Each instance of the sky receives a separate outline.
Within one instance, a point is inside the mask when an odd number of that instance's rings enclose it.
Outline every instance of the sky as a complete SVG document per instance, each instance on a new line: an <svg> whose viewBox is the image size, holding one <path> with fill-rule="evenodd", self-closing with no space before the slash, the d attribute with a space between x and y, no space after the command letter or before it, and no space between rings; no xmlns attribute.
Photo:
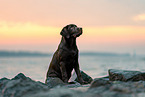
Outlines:
<svg viewBox="0 0 145 97"><path fill-rule="evenodd" d="M0 50L21 51L33 51L50 52L54 52L57 48L61 39L60 30L65 26L69 24L75 24L78 26L83 28L83 33L77 40L77 44L80 52L87 51L105 52L126 53L132 53L136 52L138 54L145 54L145 12L145 0L0 0Z"/></svg>

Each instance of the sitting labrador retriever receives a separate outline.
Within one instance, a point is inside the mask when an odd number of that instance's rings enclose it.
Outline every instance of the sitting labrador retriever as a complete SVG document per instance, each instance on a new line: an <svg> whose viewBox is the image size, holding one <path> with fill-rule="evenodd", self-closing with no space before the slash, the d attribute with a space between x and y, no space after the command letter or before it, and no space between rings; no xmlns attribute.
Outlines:
<svg viewBox="0 0 145 97"><path fill-rule="evenodd" d="M82 28L80 28L73 24L71 24L66 26L65 26L60 33L62 36L62 38L57 50L56 51L53 56L53 57L49 66L49 68L47 72L47 76L46 80L49 77L56 77L60 78L63 82L67 83L71 76L71 73L73 69L74 69L77 75L79 83L83 84L87 84L86 83L82 78L79 67L78 58L78 49L76 43L76 38L80 36L82 33Z"/></svg>

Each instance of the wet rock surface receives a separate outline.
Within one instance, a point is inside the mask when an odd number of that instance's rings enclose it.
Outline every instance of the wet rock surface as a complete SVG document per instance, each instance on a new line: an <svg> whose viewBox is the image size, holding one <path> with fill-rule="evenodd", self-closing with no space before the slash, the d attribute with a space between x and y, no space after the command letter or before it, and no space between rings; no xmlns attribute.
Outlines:
<svg viewBox="0 0 145 97"><path fill-rule="evenodd" d="M10 80L11 79L8 79L4 78L0 79L0 92L2 93L0 93L2 97L21 97L25 95L32 94L36 93L37 92L50 90L48 89L50 88L43 83L34 81L28 77L27 77L23 74L21 73L19 74Z"/></svg>
<svg viewBox="0 0 145 97"><path fill-rule="evenodd" d="M128 75L130 71L127 71L127 73L123 73L126 79L128 78L131 80L124 81L124 78L116 81L109 80L110 78L110 73L109 76L101 78L96 78L90 83L92 84L85 85L81 85L77 82L74 81L69 83L70 84L63 83L60 79L54 78L49 78L46 85L45 83L35 81L21 73L11 79L4 78L0 79L0 97L107 97L145 97L145 81L141 79L141 80L138 81L131 79L135 77L130 77L130 75ZM125 70L113 70L116 72L122 72ZM135 73L135 76L141 73L139 72ZM131 71L132 74L135 71ZM117 74L116 77L118 76Z"/></svg>
<svg viewBox="0 0 145 97"><path fill-rule="evenodd" d="M139 80L145 81L145 72L136 71L132 71L122 70L111 69L107 72L109 72L109 80L112 81L126 81L124 82L131 81L141 81Z"/></svg>
<svg viewBox="0 0 145 97"><path fill-rule="evenodd" d="M104 85L104 86L89 88L90 89L86 92L91 93L94 95L91 97L95 96L102 97L107 97L105 96L110 97L145 97L145 82L144 81L134 82L127 82L115 81L110 84ZM141 95L143 95L144 93L144 96Z"/></svg>

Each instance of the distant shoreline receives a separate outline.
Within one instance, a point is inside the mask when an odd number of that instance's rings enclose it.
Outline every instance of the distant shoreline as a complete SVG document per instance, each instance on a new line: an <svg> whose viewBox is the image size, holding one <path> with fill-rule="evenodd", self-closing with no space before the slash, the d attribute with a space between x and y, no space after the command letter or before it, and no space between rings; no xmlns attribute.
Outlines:
<svg viewBox="0 0 145 97"><path fill-rule="evenodd" d="M23 51L0 51L0 57L35 57L42 56L40 57L45 56L43 57L47 56L51 56L51 54L43 53L39 52L35 52Z"/></svg>
<svg viewBox="0 0 145 97"><path fill-rule="evenodd" d="M91 55L89 56L132 56L128 53L123 53L121 54L117 53L113 53L109 52L111 53L107 52L83 52L79 54L85 56Z"/></svg>
<svg viewBox="0 0 145 97"><path fill-rule="evenodd" d="M42 56L41 57L51 56L54 54L52 53L47 53L37 52L23 51L0 51L0 57L38 57ZM115 57L120 56L132 56L128 53L119 54L121 53L115 53L101 52L80 52L80 55L83 56L117 56Z"/></svg>

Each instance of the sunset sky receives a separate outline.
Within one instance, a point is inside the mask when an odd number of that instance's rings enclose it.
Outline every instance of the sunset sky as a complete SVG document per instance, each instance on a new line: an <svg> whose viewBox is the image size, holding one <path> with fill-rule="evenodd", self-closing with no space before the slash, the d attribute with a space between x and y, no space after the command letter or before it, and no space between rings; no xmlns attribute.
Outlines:
<svg viewBox="0 0 145 97"><path fill-rule="evenodd" d="M0 50L23 51L34 51L49 52L53 52L56 50L61 38L60 33L61 29L68 24L75 24L83 28L83 34L77 39L77 43L80 51L87 51L108 52L127 53L131 53L135 52L138 54L145 54L145 0L0 0Z"/></svg>

